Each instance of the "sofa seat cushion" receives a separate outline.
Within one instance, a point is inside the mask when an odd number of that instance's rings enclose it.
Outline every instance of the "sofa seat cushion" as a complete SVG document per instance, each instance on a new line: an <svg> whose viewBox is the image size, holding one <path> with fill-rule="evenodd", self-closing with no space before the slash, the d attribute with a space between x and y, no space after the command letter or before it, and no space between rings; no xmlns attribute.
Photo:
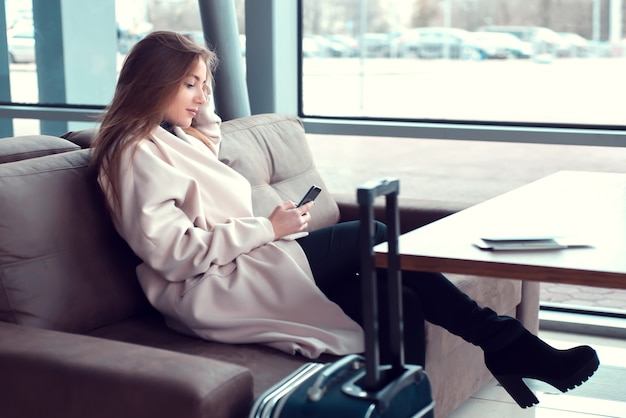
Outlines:
<svg viewBox="0 0 626 418"><path fill-rule="evenodd" d="M2 417L56 417L71 418L100 417L133 418L141 417L238 418L246 416L253 398L251 373L243 367L214 360L155 348L81 335L38 329L0 322L0 335L10 335L10 344L0 344L0 393Z"/></svg>
<svg viewBox="0 0 626 418"><path fill-rule="evenodd" d="M251 371L254 381L254 397L258 396L301 365L311 360L298 355L290 355L265 346L253 344L225 344L208 341L180 334L168 328L159 316L153 315L130 318L92 331L88 335L107 339L127 342L204 357L223 362L242 366ZM334 360L338 358L331 355L323 355L314 361L323 362Z"/></svg>
<svg viewBox="0 0 626 418"><path fill-rule="evenodd" d="M80 147L73 143L64 139L52 136L44 135L33 135L31 136L23 136L3 138L0 139L0 163L4 163L39 157L42 156L66 152L79 149Z"/></svg>
<svg viewBox="0 0 626 418"><path fill-rule="evenodd" d="M298 202L312 184L316 184L323 189L311 211L312 219L308 228L312 230L337 223L339 216L339 210L337 204L328 191L314 163L302 122L295 116L272 114L261 114L222 123L222 141L219 156L220 160L242 174L252 184L252 199L255 216L268 216L277 205L289 200Z"/></svg>
<svg viewBox="0 0 626 418"><path fill-rule="evenodd" d="M120 320L148 308L135 276L136 257L117 234L108 216L96 179L95 168L89 165L89 150L78 150L29 160L0 164L0 279L0 320L30 326L79 333Z"/></svg>

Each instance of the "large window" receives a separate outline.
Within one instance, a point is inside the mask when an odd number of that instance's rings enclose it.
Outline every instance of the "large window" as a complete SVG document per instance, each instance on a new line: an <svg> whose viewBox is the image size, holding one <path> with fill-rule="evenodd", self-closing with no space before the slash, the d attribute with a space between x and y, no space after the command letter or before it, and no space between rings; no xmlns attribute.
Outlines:
<svg viewBox="0 0 626 418"><path fill-rule="evenodd" d="M626 66L626 45L622 39L623 7L620 0L303 0L303 113L312 116L384 118L416 120L479 121L520 124L597 125L625 125L619 98L626 96L626 84L622 79Z"/></svg>

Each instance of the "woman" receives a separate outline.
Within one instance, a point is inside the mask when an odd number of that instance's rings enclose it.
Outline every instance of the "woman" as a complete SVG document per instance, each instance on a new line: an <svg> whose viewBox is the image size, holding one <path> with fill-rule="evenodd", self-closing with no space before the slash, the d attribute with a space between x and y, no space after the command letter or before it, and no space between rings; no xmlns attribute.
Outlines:
<svg viewBox="0 0 626 418"><path fill-rule="evenodd" d="M363 351L363 337L360 322L358 267L358 222L343 223L316 231L294 241L293 235L306 230L313 202L297 207L292 201L278 205L268 217L253 216L250 185L243 177L218 160L221 120L214 112L211 93L211 73L217 62L214 53L173 32L154 32L137 43L128 56L121 71L114 97L106 112L94 146L94 162L99 170L99 180L117 230L143 261L136 270L144 292L174 330L206 339L230 343L261 343L289 353L315 358L325 352L341 355ZM586 345L563 351L554 349L524 329L519 321L480 307L440 274L404 273L405 341L407 361L423 364L423 318L483 348L487 367L523 408L538 402L522 381L523 376L546 381L564 391L585 381L599 367L596 352ZM385 226L377 223L377 242L385 239Z"/></svg>

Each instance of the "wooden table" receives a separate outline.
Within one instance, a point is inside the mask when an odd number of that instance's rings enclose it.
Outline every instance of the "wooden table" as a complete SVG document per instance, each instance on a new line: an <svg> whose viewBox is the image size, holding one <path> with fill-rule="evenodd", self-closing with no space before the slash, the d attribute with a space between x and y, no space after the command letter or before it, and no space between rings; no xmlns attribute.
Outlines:
<svg viewBox="0 0 626 418"><path fill-rule="evenodd" d="M563 171L554 174L400 236L401 268L405 270L459 273L557 283L626 289L626 174ZM552 250L513 251L487 251L479 249L472 244L479 237L493 235L534 235L554 234L593 245L589 247ZM386 267L386 243L375 247L376 266Z"/></svg>

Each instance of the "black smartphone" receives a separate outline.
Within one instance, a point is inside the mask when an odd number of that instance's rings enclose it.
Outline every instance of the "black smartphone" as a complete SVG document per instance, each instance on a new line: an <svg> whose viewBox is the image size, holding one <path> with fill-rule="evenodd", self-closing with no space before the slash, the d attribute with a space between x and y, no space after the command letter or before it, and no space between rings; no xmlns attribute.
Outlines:
<svg viewBox="0 0 626 418"><path fill-rule="evenodd" d="M319 187L313 184L301 200L297 205L296 207L299 207L311 201L315 200L317 196L318 196L322 189Z"/></svg>

